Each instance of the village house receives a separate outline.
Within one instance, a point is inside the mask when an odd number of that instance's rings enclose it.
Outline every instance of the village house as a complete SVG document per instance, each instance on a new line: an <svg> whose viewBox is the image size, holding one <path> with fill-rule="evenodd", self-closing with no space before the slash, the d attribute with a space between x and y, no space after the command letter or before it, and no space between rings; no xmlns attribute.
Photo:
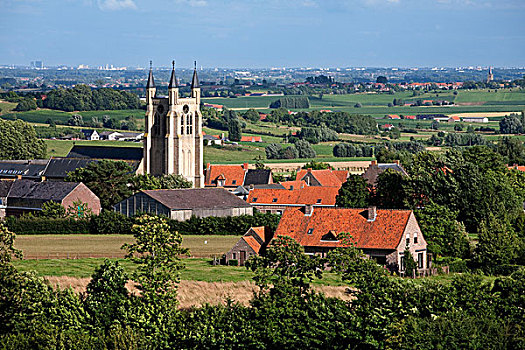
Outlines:
<svg viewBox="0 0 525 350"><path fill-rule="evenodd" d="M490 120L486 117L483 117L472 116L468 117L463 117L462 120L463 122L468 123L488 123L489 121Z"/></svg>
<svg viewBox="0 0 525 350"><path fill-rule="evenodd" d="M262 137L260 136L241 136L241 138L240 142L263 142Z"/></svg>
<svg viewBox="0 0 525 350"><path fill-rule="evenodd" d="M92 129L82 129L81 131L84 136L84 139L93 141L95 140L99 140L100 138L100 137L97 131Z"/></svg>
<svg viewBox="0 0 525 350"><path fill-rule="evenodd" d="M248 162L241 165L213 165L208 163L205 172L205 187L221 187L231 191L236 190L239 186L248 187L255 185L273 184L272 173L271 169L249 169Z"/></svg>
<svg viewBox="0 0 525 350"><path fill-rule="evenodd" d="M336 199L339 189L338 187L307 186L303 188L292 189L262 189L256 188L250 191L247 202L261 212L266 213L282 214L288 207L301 207L305 205L313 205L317 207L335 207Z"/></svg>
<svg viewBox="0 0 525 350"><path fill-rule="evenodd" d="M74 182L37 182L29 180L17 180L13 181L2 181L1 194L6 201L5 208L5 216L19 216L25 213L32 212L37 212L41 210L44 203L51 201L61 204L66 209L75 206L75 203L80 202L86 204L92 214L98 215L101 210L100 200L89 188L82 183Z"/></svg>
<svg viewBox="0 0 525 350"><path fill-rule="evenodd" d="M220 217L246 215L253 215L253 208L247 203L233 194L222 188L193 188L189 189L151 190L143 190L124 200L117 204L113 207L115 211L130 217L140 213L160 214L176 220L183 221L190 219L192 216L201 217Z"/></svg>
<svg viewBox="0 0 525 350"><path fill-rule="evenodd" d="M298 171L296 177L296 181L303 181L309 186L335 187L340 188L344 182L346 182L348 175L348 171L344 170L334 170L330 169L318 170L313 170L310 168L306 169L302 169Z"/></svg>
<svg viewBox="0 0 525 350"><path fill-rule="evenodd" d="M368 184L375 186L377 182L377 178L380 174L388 169L398 172L405 176L408 176L408 174L397 159L394 163L378 163L374 159L371 163L362 176L366 180Z"/></svg>
<svg viewBox="0 0 525 350"><path fill-rule="evenodd" d="M234 265L244 266L246 261L252 256L263 254L265 249L272 238L268 229L264 227L251 227L239 240L225 255L225 264L229 265L233 262Z"/></svg>
<svg viewBox="0 0 525 350"><path fill-rule="evenodd" d="M351 235L351 239L357 248L361 249L368 257L373 259L393 272L405 273L405 263L404 250L408 249L416 262L418 272L423 272L428 268L427 245L413 212L409 210L395 210L377 209L373 207L366 209L320 208L309 205L298 208L288 208L284 213L273 237L282 236L289 236L303 246L306 254L313 254L325 256L327 252L343 245L339 238L339 233L346 233Z"/></svg>

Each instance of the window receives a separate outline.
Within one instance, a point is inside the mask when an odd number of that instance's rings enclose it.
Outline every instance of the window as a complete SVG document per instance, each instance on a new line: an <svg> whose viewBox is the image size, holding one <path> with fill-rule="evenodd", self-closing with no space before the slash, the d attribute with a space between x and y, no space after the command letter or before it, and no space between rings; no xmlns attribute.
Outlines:
<svg viewBox="0 0 525 350"><path fill-rule="evenodd" d="M236 180L232 180L232 185L235 185L236 184Z"/></svg>
<svg viewBox="0 0 525 350"><path fill-rule="evenodd" d="M282 215L282 210L277 210L277 212L275 212L279 215Z"/></svg>
<svg viewBox="0 0 525 350"><path fill-rule="evenodd" d="M311 235L312 234L314 229L312 228L310 228L307 232L307 234Z"/></svg>
<svg viewBox="0 0 525 350"><path fill-rule="evenodd" d="M322 201L322 199L317 199L316 203L321 203Z"/></svg>
<svg viewBox="0 0 525 350"><path fill-rule="evenodd" d="M273 202L277 202L277 198L273 198L272 201Z"/></svg>
<svg viewBox="0 0 525 350"><path fill-rule="evenodd" d="M424 263L423 259L424 259L423 253L418 253L418 268L421 269L423 268L423 263Z"/></svg>
<svg viewBox="0 0 525 350"><path fill-rule="evenodd" d="M236 259L236 253L232 253L232 259Z"/></svg>
<svg viewBox="0 0 525 350"><path fill-rule="evenodd" d="M405 258L403 255L401 258L400 269L400 271L404 271L405 269Z"/></svg>
<svg viewBox="0 0 525 350"><path fill-rule="evenodd" d="M406 238L406 247L409 247L410 241L410 234L407 233Z"/></svg>
<svg viewBox="0 0 525 350"><path fill-rule="evenodd" d="M252 202L257 202L257 199L259 198L256 197L252 199Z"/></svg>
<svg viewBox="0 0 525 350"><path fill-rule="evenodd" d="M414 244L417 244L418 242L417 232L415 233L414 234Z"/></svg>

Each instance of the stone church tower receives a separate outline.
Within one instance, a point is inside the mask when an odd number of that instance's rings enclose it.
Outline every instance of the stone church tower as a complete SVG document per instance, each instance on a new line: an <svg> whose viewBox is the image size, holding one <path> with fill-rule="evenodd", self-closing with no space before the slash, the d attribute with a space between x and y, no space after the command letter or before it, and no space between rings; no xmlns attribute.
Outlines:
<svg viewBox="0 0 525 350"><path fill-rule="evenodd" d="M200 88L195 65L191 88L191 98L179 98L179 87L175 74L174 61L169 84L167 98L156 98L156 90L151 65L146 90L146 101L147 105L144 140L144 173L156 175L178 174L192 182L194 187L204 187L203 162L202 116L200 110Z"/></svg>

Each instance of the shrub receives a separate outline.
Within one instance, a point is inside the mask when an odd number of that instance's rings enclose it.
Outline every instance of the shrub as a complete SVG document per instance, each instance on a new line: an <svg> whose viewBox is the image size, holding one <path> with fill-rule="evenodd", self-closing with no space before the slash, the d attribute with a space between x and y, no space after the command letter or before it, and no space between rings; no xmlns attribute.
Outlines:
<svg viewBox="0 0 525 350"><path fill-rule="evenodd" d="M97 216L92 216L90 222L89 229L91 234L131 234L131 227L133 223L133 219L126 216L120 213L108 210L104 210Z"/></svg>
<svg viewBox="0 0 525 350"><path fill-rule="evenodd" d="M34 217L22 217L18 218L14 217L7 217L6 220L7 225L10 230L17 234L85 234L90 233L89 226L90 228L90 219L83 219L77 220L70 218L56 218Z"/></svg>
<svg viewBox="0 0 525 350"><path fill-rule="evenodd" d="M238 260L234 259L232 259L228 261L228 266L238 266Z"/></svg>

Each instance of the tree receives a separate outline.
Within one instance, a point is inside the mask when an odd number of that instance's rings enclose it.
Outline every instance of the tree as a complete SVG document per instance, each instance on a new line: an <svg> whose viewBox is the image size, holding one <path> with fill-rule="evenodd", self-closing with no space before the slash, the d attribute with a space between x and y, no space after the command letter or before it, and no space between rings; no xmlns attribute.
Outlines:
<svg viewBox="0 0 525 350"><path fill-rule="evenodd" d="M506 116L499 122L500 132L502 134L519 134L524 132L524 127L521 120L517 117L517 115L512 114L507 116Z"/></svg>
<svg viewBox="0 0 525 350"><path fill-rule="evenodd" d="M428 244L428 250L437 256L451 256L461 258L468 258L470 254L470 243L464 225L456 220L458 213L457 211L453 211L443 205L440 205L430 202L422 208L415 211L416 218L421 229Z"/></svg>
<svg viewBox="0 0 525 350"><path fill-rule="evenodd" d="M130 180L130 187L134 193L143 190L169 189L192 188L192 183L186 180L183 176L176 174L164 175L160 176L156 176L148 174L142 174L133 176Z"/></svg>
<svg viewBox="0 0 525 350"><path fill-rule="evenodd" d="M314 160L311 161L306 163L302 167L302 169L322 170L326 169L330 169L330 165L327 163L322 162L318 162Z"/></svg>
<svg viewBox="0 0 525 350"><path fill-rule="evenodd" d="M228 122L228 137L230 141L240 141L242 136L242 127L240 122L237 117L233 117L235 118L231 118Z"/></svg>
<svg viewBox="0 0 525 350"><path fill-rule="evenodd" d="M85 304L87 312L91 315L95 327L109 330L110 326L115 323L124 321L127 308L131 308L128 292L126 285L128 277L124 270L117 261L105 259L103 264L96 268L86 288L86 295Z"/></svg>
<svg viewBox="0 0 525 350"><path fill-rule="evenodd" d="M247 120L248 120L255 123L255 122L259 121L259 113L254 109L252 108L247 110L243 117Z"/></svg>
<svg viewBox="0 0 525 350"><path fill-rule="evenodd" d="M385 84L387 84L388 83L388 79L384 76L378 76L376 79L376 83Z"/></svg>
<svg viewBox="0 0 525 350"><path fill-rule="evenodd" d="M371 202L381 208L392 209L401 209L406 208L409 197L408 187L405 178L401 173L390 169L387 169L377 177L376 191Z"/></svg>
<svg viewBox="0 0 525 350"><path fill-rule="evenodd" d="M36 110L37 106L35 100L32 98L23 98L17 105L14 110L20 112L34 110Z"/></svg>
<svg viewBox="0 0 525 350"><path fill-rule="evenodd" d="M405 268L404 273L405 271L405 276L409 277L413 276L414 272L417 271L417 264L408 248L406 248L403 255L404 259Z"/></svg>
<svg viewBox="0 0 525 350"><path fill-rule="evenodd" d="M499 140L497 145L496 150L499 154L505 157L507 164L525 164L525 146L523 142L519 138L515 137L504 137Z"/></svg>
<svg viewBox="0 0 525 350"><path fill-rule="evenodd" d="M134 311L136 317L141 320L145 336L151 339L154 348L170 348L167 344L169 336L175 332L177 308L177 287L180 280L180 271L184 266L179 256L189 253L187 249L182 247L182 236L177 232L171 231L166 217L146 215L136 218L132 231L135 240L134 244L126 244L121 247L127 251L126 258L131 260L138 267L132 274L132 280L136 282L141 293Z"/></svg>
<svg viewBox="0 0 525 350"><path fill-rule="evenodd" d="M66 216L66 210L60 203L53 201L46 201L42 206L42 210L40 213L41 216L49 218L62 218Z"/></svg>
<svg viewBox="0 0 525 350"><path fill-rule="evenodd" d="M265 149L266 157L268 159L278 159L279 157L280 152L282 151L282 147L281 144L274 143L270 143Z"/></svg>
<svg viewBox="0 0 525 350"><path fill-rule="evenodd" d="M38 139L35 130L31 125L20 120L10 121L4 120L0 120L0 159L18 160L33 159L44 159L46 156L46 145L43 141Z"/></svg>
<svg viewBox="0 0 525 350"><path fill-rule="evenodd" d="M314 158L316 157L316 153L308 141L304 140L298 140L295 144L298 154L298 158Z"/></svg>
<svg viewBox="0 0 525 350"><path fill-rule="evenodd" d="M68 206L66 214L69 217L76 218L74 219L88 218L93 214L87 203L83 203L79 198L72 203L72 205Z"/></svg>
<svg viewBox="0 0 525 350"><path fill-rule="evenodd" d="M73 126L83 126L84 124L83 117L79 114L73 114L71 116L67 122L68 125Z"/></svg>
<svg viewBox="0 0 525 350"><path fill-rule="evenodd" d="M79 182L83 182L92 191L98 196L101 202L101 206L106 209L110 209L115 204L130 196L132 193L128 186L131 175L132 169L126 162L122 161L101 160L101 161L89 163L87 167L83 168L79 168L68 174L66 181Z"/></svg>
<svg viewBox="0 0 525 350"><path fill-rule="evenodd" d="M336 197L336 206L346 208L363 208L368 207L370 198L370 188L369 188L366 180L360 175L350 174L346 182L342 186L339 190L338 194Z"/></svg>

